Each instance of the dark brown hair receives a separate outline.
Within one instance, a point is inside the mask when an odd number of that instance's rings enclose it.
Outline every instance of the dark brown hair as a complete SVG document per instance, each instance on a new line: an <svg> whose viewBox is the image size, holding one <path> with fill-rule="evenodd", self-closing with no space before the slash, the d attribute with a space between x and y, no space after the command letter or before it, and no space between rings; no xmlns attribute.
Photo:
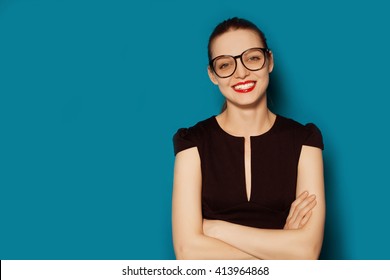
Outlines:
<svg viewBox="0 0 390 280"><path fill-rule="evenodd" d="M264 45L264 48L268 49L266 39L264 34L256 25L249 21L248 20L236 17L234 17L224 21L217 25L211 34L209 38L208 45L208 58L210 62L212 58L211 49L213 41L219 36L229 31L242 29L254 31L257 34Z"/></svg>

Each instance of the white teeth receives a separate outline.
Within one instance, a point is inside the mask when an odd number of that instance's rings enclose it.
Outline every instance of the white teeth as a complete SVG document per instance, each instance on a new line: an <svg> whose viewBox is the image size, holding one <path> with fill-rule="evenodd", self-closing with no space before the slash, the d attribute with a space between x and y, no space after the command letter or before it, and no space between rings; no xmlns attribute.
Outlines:
<svg viewBox="0 0 390 280"><path fill-rule="evenodd" d="M250 88L254 86L255 83L251 82L253 83L249 83L241 84L233 87L236 89L239 90L245 90Z"/></svg>

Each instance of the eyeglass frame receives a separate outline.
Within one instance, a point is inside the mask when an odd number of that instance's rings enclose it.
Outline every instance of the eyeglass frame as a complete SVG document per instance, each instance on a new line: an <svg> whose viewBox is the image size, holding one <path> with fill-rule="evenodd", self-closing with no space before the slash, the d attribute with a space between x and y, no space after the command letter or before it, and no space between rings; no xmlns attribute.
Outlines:
<svg viewBox="0 0 390 280"><path fill-rule="evenodd" d="M271 49L258 47L256 48L250 48L246 50L239 55L234 56L230 55L221 55L216 57L209 61L209 65L211 69L218 77L222 78L226 78L230 77L236 72L237 68L237 59L240 58L241 63L247 70L252 71L256 71L261 70L264 66L268 55ZM243 54L251 50L261 50L264 54L265 57L263 65L258 69L253 70L248 68L243 62L242 58ZM235 62L235 66L234 70L231 75L225 76L221 76L216 73L214 66L214 61L219 58L221 58L222 57L231 57L233 58Z"/></svg>

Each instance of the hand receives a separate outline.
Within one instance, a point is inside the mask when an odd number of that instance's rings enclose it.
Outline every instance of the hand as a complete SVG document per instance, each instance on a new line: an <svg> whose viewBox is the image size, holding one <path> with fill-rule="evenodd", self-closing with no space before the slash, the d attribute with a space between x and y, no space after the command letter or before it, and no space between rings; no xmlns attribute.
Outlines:
<svg viewBox="0 0 390 280"><path fill-rule="evenodd" d="M303 192L291 205L290 211L285 224L284 229L300 229L304 227L309 220L312 214L312 210L315 206L317 202L316 201L316 195L311 195L307 192Z"/></svg>

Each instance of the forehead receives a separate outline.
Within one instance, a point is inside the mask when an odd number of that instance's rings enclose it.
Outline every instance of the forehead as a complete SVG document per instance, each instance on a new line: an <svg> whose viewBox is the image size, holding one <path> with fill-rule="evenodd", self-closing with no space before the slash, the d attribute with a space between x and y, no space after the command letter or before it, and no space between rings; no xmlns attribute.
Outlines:
<svg viewBox="0 0 390 280"><path fill-rule="evenodd" d="M259 36L255 31L249 30L240 29L236 30L229 31L215 38L212 44L211 49L212 56L214 57L222 55L231 55L235 56L240 54L249 48L264 47L264 46Z"/></svg>

